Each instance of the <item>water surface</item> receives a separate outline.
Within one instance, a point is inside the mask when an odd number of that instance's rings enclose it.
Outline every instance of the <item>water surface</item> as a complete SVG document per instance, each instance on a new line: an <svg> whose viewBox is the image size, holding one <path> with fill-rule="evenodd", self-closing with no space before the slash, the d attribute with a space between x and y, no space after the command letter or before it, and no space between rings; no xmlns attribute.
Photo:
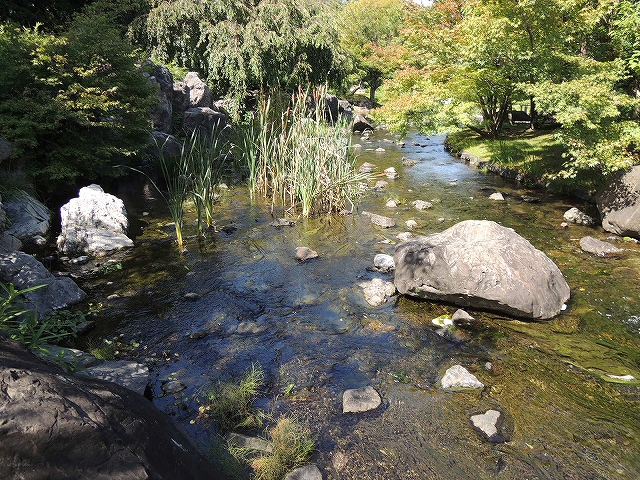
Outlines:
<svg viewBox="0 0 640 480"><path fill-rule="evenodd" d="M352 215L299 219L293 227L273 228L269 206L259 201L252 205L245 188L234 187L222 196L216 216L217 227L233 224L238 230L210 232L205 240L188 237L184 255L177 251L163 204L149 195L143 203L128 206L143 227L122 270L82 285L97 299L117 294L104 302L99 326L90 341L115 340L123 347L118 355L148 363L154 404L176 417L205 448L216 428L197 419L197 393L207 383L239 377L251 363L261 363L268 381L260 405L275 416L291 412L310 424L319 448L313 458L327 479L540 479L640 478L640 390L637 382L614 382L607 374L640 376L639 248L634 242L615 241L627 251L618 258L598 258L582 252L577 241L586 234L606 239L603 229L578 226L561 227L564 211L574 206L595 215L592 204L525 189L459 162L443 150L441 137L410 136L402 149L391 135L377 131L370 140L360 140L358 163L373 162L379 173L393 165L401 176L383 190L370 192ZM514 229L557 263L573 290L567 312L548 322L528 323L493 314L468 310L482 325L455 338L440 337L430 320L455 311L455 306L395 297L379 308L367 305L357 284L375 277L394 278L371 269L375 253L392 253L407 220L417 221L416 235L437 232L466 219L489 219ZM486 443L472 428L469 417L493 407L505 413L513 437L503 444ZM478 393L443 393L437 382L447 368L459 363L476 374L487 387ZM381 394L384 404L375 411L357 415L341 413L342 391L372 384ZM391 229L376 228L362 210L393 217L399 226ZM300 264L294 257L297 246L307 246L319 252L319 258ZM162 384L177 379L187 387L177 394L164 394ZM433 209L418 212L410 203L417 199L433 202ZM502 203L487 198L497 190L506 194ZM397 209L384 206L390 197L402 201ZM419 161L412 167L402 167L403 156ZM523 202L521 195L538 196L539 203ZM197 293L195 301L183 298L186 293Z"/></svg>

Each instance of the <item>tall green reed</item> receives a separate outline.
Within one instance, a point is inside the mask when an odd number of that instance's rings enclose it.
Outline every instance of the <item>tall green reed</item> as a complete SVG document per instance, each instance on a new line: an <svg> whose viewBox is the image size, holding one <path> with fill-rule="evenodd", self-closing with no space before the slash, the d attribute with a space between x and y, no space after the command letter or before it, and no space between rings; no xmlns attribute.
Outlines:
<svg viewBox="0 0 640 480"><path fill-rule="evenodd" d="M229 155L227 143L224 139L226 135L225 129L215 129L209 134L205 134L200 130L196 128L189 138L183 149L180 161L183 164L189 180L189 193L194 202L196 208L198 224L198 233L203 234L205 227L210 228L213 223L214 203L216 199L215 187L221 183Z"/></svg>
<svg viewBox="0 0 640 480"><path fill-rule="evenodd" d="M357 174L347 126L343 121L330 126L324 119L326 89L317 89L310 93L301 89L289 98L275 93L262 97L251 127L246 129L243 154L246 161L252 164L247 165L249 186L251 190L271 199L272 208L280 204L286 212L299 211L301 215L308 216L317 213L329 213L343 209L349 204L353 205L360 192L359 183L368 178L368 174Z"/></svg>

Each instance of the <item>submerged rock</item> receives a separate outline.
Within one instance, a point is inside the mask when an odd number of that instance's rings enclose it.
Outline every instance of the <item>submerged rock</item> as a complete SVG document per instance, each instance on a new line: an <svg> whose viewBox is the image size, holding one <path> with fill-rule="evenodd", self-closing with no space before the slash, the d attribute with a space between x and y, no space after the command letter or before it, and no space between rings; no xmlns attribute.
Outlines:
<svg viewBox="0 0 640 480"><path fill-rule="evenodd" d="M362 387L362 388L346 390L343 395L343 413L357 413L376 409L381 403L381 398L377 391L372 386Z"/></svg>
<svg viewBox="0 0 640 480"><path fill-rule="evenodd" d="M580 239L580 246L583 251L604 257L610 255L623 253L624 249L619 248L612 244L601 240L588 236Z"/></svg>
<svg viewBox="0 0 640 480"><path fill-rule="evenodd" d="M322 480L322 475L320 471L316 465L308 465L306 466L297 468L288 474L287 475L284 480Z"/></svg>
<svg viewBox="0 0 640 480"><path fill-rule="evenodd" d="M295 255L297 260L301 262L318 257L318 253L310 248L303 246L301 247L297 247L295 251Z"/></svg>
<svg viewBox="0 0 640 480"><path fill-rule="evenodd" d="M396 224L395 220L389 217L384 216L368 212L363 212L362 215L368 216L372 223L383 228L390 228L395 226Z"/></svg>
<svg viewBox="0 0 640 480"><path fill-rule="evenodd" d="M433 207L433 204L430 202L422 200L417 200L411 203L418 210L424 210L429 209Z"/></svg>
<svg viewBox="0 0 640 480"><path fill-rule="evenodd" d="M359 172L362 173L371 173L377 167L373 164L368 162L364 162L359 168Z"/></svg>
<svg viewBox="0 0 640 480"><path fill-rule="evenodd" d="M359 285L363 290L363 292L366 302L373 306L380 306L387 302L388 298L395 294L396 288L392 282L385 281L379 278L375 278L370 281L360 283Z"/></svg>
<svg viewBox="0 0 640 480"><path fill-rule="evenodd" d="M489 409L484 413L471 416L470 420L474 428L488 441L492 443L501 443L509 440L510 436L506 434L505 430L502 426L504 420L504 416L500 411L493 409Z"/></svg>
<svg viewBox="0 0 640 480"><path fill-rule="evenodd" d="M104 380L115 383L143 395L149 380L149 370L147 366L139 363L122 360L104 361L98 365L87 368L78 372L79 375L88 376Z"/></svg>
<svg viewBox="0 0 640 480"><path fill-rule="evenodd" d="M517 317L536 319L552 318L563 310L570 295L569 286L557 266L542 252L536 249L525 239L510 229L489 221L470 220L461 222L440 233L414 238L397 246L394 256L395 266L395 285L400 293L427 299L448 302L459 306L493 310Z"/></svg>

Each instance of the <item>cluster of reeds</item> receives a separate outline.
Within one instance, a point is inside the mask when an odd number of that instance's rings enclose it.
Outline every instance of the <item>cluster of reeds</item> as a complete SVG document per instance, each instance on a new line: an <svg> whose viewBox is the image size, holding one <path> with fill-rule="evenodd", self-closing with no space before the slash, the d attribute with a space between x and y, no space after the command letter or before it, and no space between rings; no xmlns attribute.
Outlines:
<svg viewBox="0 0 640 480"><path fill-rule="evenodd" d="M298 212L305 217L315 213L328 213L338 211L352 205L360 192L359 183L367 178L367 174L356 173L355 162L346 125L342 123L331 124L325 120L325 89L318 89L311 92L300 90L288 99L273 93L262 98L250 126L244 130L245 136L240 143L248 174L248 182L251 190L271 199L272 206L282 206L285 211Z"/></svg>
<svg viewBox="0 0 640 480"><path fill-rule="evenodd" d="M174 223L178 246L183 247L184 204L188 199L192 199L196 209L198 229L200 235L213 224L214 202L216 198L215 188L222 180L227 159L229 155L225 139L225 132L218 128L207 134L196 128L189 137L185 140L179 157L165 155L165 145L157 145L160 168L166 190L166 195L154 184L167 203L171 217Z"/></svg>

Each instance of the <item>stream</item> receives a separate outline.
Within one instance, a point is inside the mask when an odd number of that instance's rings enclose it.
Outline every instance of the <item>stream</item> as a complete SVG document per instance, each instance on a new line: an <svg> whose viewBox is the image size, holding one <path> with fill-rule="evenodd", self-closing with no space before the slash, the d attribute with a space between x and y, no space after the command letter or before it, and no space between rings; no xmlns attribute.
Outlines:
<svg viewBox="0 0 640 480"><path fill-rule="evenodd" d="M378 130L369 140L353 139L360 144L357 164L374 163L378 173L393 165L400 175L383 190L369 191L351 215L300 219L291 227L273 228L270 207L259 199L252 203L245 187L233 187L222 194L215 215L218 228L204 239L195 238L195 215L187 217L185 253L181 254L173 241L173 231L163 200L148 187L142 200L125 199L133 224L136 248L122 261L122 269L79 282L95 304L100 303L97 329L79 341L80 349L108 342L118 345L117 357L146 363L151 371L150 394L154 403L186 428L206 453L216 428L198 418L197 392L212 381L237 379L253 362L263 366L267 385L257 405L273 415L292 414L310 426L318 449L312 458L326 479L640 479L640 382L616 380L606 375L630 375L640 380L640 247L634 241L609 240L626 251L616 258L600 258L580 251L579 238L589 235L606 241L609 235L600 228L572 225L562 228L563 213L573 206L597 217L593 204L523 188L462 163L443 150L443 138L411 134L402 149L390 133ZM525 322L486 312L466 310L482 324L453 338L439 335L431 319L457 311L455 306L395 296L381 307L368 306L357 283L377 277L392 281L394 275L373 271L373 257L378 253L392 254L407 220L418 222L412 234L436 233L467 219L488 219L510 227L545 253L559 266L573 291L567 310L555 319L542 322ZM492 408L503 412L512 435L507 443L491 444L473 429L469 417ZM342 414L343 390L373 385L384 402L377 410L356 414ZM482 391L457 393L442 390L437 383L446 369L458 363L474 373L485 386ZM363 210L395 218L397 227L385 230L373 225ZM297 246L309 246L320 256L300 264L294 256ZM187 387L176 393L165 393L162 386L173 379ZM410 204L415 200L428 200L434 207L420 212ZM391 197L402 202L396 209L384 206ZM505 201L489 200L490 193L503 192ZM418 160L414 166L403 166L402 157ZM539 197L538 203L524 202L522 195Z"/></svg>

